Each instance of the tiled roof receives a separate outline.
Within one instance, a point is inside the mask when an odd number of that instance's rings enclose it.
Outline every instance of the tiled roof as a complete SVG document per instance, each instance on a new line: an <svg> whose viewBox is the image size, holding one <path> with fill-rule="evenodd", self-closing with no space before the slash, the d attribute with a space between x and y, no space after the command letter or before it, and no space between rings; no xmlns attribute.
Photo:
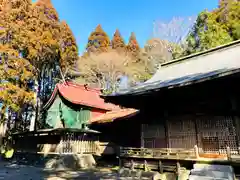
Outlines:
<svg viewBox="0 0 240 180"><path fill-rule="evenodd" d="M71 82L65 82L67 83L57 84L53 93L50 99L43 108L46 109L54 100L57 93L57 92L67 100L75 104L77 104L95 108L107 110L113 110L120 109L120 107L110 103L106 103L105 104L104 99L101 98L100 95L101 94L100 89L98 89L87 87L83 85L79 85Z"/></svg>
<svg viewBox="0 0 240 180"><path fill-rule="evenodd" d="M134 109L120 109L122 110L118 110L106 112L106 113L91 119L90 118L90 123L102 123L111 122L115 120L115 119L124 118L134 115L139 112L138 110Z"/></svg>

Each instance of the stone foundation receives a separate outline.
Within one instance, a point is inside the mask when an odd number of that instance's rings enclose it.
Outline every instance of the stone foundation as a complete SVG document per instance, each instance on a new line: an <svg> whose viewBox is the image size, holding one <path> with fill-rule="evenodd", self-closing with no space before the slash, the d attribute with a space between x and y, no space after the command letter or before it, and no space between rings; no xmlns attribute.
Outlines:
<svg viewBox="0 0 240 180"><path fill-rule="evenodd" d="M93 168L96 166L96 162L92 154L53 154L45 156L41 154L29 153L15 153L13 161L14 161L20 164L33 165L39 166L48 169L57 169L61 170L66 169L76 170L84 168L84 169L89 168Z"/></svg>
<svg viewBox="0 0 240 180"><path fill-rule="evenodd" d="M45 167L48 169L73 169L92 168L96 166L96 162L92 155L85 155L75 154L73 155L61 155L60 157L51 159L46 162Z"/></svg>

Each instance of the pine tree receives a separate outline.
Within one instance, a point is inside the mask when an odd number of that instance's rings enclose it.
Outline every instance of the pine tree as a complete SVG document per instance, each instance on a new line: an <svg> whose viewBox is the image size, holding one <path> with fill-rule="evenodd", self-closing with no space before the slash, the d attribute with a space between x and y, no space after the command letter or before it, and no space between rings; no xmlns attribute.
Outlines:
<svg viewBox="0 0 240 180"><path fill-rule="evenodd" d="M114 34L113 38L111 42L111 47L119 52L123 52L125 49L125 44L123 39L118 29L117 29Z"/></svg>
<svg viewBox="0 0 240 180"><path fill-rule="evenodd" d="M135 34L132 32L130 36L129 41L127 47L127 53L128 51L131 55L136 56L137 56L140 50L140 48L136 38Z"/></svg>
<svg viewBox="0 0 240 180"><path fill-rule="evenodd" d="M102 25L98 25L95 30L95 31L91 33L88 39L88 43L86 49L88 53L95 52L93 53L104 52L108 51L110 44L110 40L108 36L104 31L101 26Z"/></svg>

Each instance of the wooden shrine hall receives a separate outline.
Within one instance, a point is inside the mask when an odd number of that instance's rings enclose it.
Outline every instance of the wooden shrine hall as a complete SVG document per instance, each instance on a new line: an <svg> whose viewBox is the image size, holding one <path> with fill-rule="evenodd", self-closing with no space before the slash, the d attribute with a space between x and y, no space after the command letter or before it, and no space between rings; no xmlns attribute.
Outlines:
<svg viewBox="0 0 240 180"><path fill-rule="evenodd" d="M190 161L216 161L221 162L229 160L239 162L240 158L240 88L240 41L236 41L229 44L163 64L152 78L143 84L106 96L102 96L106 102L110 102L124 107L138 109L139 113L124 120L120 119L99 125L100 121L96 122L97 126L118 126L119 131L112 132L117 136L125 139L125 143L118 140L121 146L120 157L127 157L149 159L178 159Z"/></svg>

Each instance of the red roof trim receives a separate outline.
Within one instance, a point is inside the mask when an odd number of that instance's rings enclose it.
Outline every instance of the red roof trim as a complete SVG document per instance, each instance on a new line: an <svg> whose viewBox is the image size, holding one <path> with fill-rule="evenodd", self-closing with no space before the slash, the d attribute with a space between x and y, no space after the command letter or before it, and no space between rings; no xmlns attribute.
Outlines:
<svg viewBox="0 0 240 180"><path fill-rule="evenodd" d="M58 90L57 86L55 86L54 90L50 98L45 105L44 105L42 109L45 110L46 109L52 104L56 97Z"/></svg>
<svg viewBox="0 0 240 180"><path fill-rule="evenodd" d="M84 85L75 84L71 82L67 82L62 84L57 84L49 100L43 108L44 109L48 108L56 98L57 93L58 91L60 95L68 101L73 103L82 105L98 109L106 110L110 110L119 109L119 106L114 105L109 103L105 103L103 99L100 97L101 93L100 89L87 87L88 86Z"/></svg>
<svg viewBox="0 0 240 180"><path fill-rule="evenodd" d="M81 104L77 101L69 99L63 92L59 91L58 91L66 100L75 104L78 104L90 107L97 108L98 109L111 110L110 108L103 108L93 105L89 103L81 103Z"/></svg>
<svg viewBox="0 0 240 180"><path fill-rule="evenodd" d="M134 109L130 109L130 108L128 109L123 109L112 111L107 112L99 116L95 117L89 120L91 121L88 121L92 124L99 123L107 123L115 121L117 119L125 119L137 114L138 112L139 114L139 110Z"/></svg>

